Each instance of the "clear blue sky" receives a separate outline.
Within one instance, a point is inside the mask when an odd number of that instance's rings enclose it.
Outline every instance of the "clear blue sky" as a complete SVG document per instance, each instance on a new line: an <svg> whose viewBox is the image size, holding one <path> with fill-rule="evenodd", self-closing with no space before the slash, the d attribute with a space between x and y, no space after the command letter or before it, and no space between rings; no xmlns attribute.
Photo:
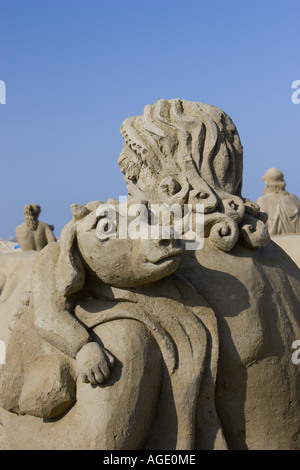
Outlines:
<svg viewBox="0 0 300 470"><path fill-rule="evenodd" d="M292 82L300 79L300 0L0 0L0 79L6 83L6 105L0 105L0 238L15 236L15 226L24 222L23 207L30 202L42 206L41 220L55 225L56 236L71 218L70 205L128 194L117 161L123 142L119 129L125 117L141 114L145 105L161 98L180 98L216 105L229 114L237 126L244 148L244 172L243 195L255 201L261 194L264 186L261 179L267 168L274 166L284 172L288 190L300 197L299 183L300 131L300 106L292 103Z"/></svg>

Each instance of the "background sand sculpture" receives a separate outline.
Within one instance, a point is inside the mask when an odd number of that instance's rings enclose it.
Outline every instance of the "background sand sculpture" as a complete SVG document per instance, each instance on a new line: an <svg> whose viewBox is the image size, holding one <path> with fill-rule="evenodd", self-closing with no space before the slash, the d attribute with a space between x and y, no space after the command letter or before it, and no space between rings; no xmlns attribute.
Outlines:
<svg viewBox="0 0 300 470"><path fill-rule="evenodd" d="M268 230L271 235L279 235L300 233L300 201L295 195L288 192L285 190L286 185L283 173L279 170L275 168L270 168L262 178L265 183L264 195L258 198L257 202L260 206L262 210L268 214L268 219L266 223Z"/></svg>
<svg viewBox="0 0 300 470"><path fill-rule="evenodd" d="M286 185L283 173L279 170L275 168L270 168L263 177L265 184L264 195L258 198L257 202L268 215L267 226L272 238L280 247L286 251L296 264L300 267L300 201L296 196L285 190Z"/></svg>
<svg viewBox="0 0 300 470"><path fill-rule="evenodd" d="M24 211L25 223L20 225L16 228L16 237L20 247L22 251L29 251L33 250L40 251L50 242L57 241L53 233L54 227L38 220L41 210L40 206L35 204L29 204L24 207Z"/></svg>

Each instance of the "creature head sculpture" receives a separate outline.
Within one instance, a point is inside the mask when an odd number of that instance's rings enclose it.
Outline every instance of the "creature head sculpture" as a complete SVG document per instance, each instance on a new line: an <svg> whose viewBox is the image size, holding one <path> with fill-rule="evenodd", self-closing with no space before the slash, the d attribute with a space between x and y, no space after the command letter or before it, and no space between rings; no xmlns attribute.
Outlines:
<svg viewBox="0 0 300 470"><path fill-rule="evenodd" d="M183 204L204 204L204 234L217 247L225 251L231 250L239 238L249 247L258 248L266 245L270 239L265 225L266 215L260 212L258 205L242 197L243 148L236 128L229 116L217 107L200 103L176 99L158 100L152 105L147 105L142 116L126 118L121 127L121 133L125 141L119 160L119 165L128 186L129 197L138 200L147 200L151 203Z"/></svg>
<svg viewBox="0 0 300 470"><path fill-rule="evenodd" d="M121 215L118 209L117 201L109 200L107 204L97 201L89 203L84 206L72 205L73 218L62 231L60 243L60 255L58 263L58 276L57 283L58 289L63 290L65 294L72 293L83 286L85 277L89 275L105 284L117 287L135 287L153 282L171 274L176 270L180 262L180 256L182 252L181 241L172 237L165 239L161 236L154 240L150 238L133 240L128 237L124 239L119 239L119 228Z"/></svg>

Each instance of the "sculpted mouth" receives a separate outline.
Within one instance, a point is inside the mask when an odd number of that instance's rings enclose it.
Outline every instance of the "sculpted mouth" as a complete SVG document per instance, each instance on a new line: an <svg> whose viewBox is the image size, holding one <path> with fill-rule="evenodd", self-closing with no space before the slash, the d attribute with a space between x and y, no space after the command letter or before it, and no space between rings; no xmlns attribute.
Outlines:
<svg viewBox="0 0 300 470"><path fill-rule="evenodd" d="M171 261L176 259L181 255L183 250L180 248L173 251L167 255L164 255L155 260L152 260L148 259L148 263L149 262L156 265L160 265L166 262Z"/></svg>

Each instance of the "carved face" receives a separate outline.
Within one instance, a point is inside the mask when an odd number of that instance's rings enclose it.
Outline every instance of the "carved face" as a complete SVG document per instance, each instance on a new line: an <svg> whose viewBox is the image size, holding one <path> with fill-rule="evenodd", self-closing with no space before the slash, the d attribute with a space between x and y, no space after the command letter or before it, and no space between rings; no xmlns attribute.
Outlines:
<svg viewBox="0 0 300 470"><path fill-rule="evenodd" d="M157 239L151 239L150 236L144 239L120 238L120 223L124 222L117 211L113 214L99 211L100 207L76 222L77 242L80 253L92 274L105 283L117 287L135 287L153 282L171 274L178 268L182 251L181 240L175 239L171 229L169 238L161 236ZM143 228L149 228L148 221L144 221ZM110 237L113 231L115 237Z"/></svg>

